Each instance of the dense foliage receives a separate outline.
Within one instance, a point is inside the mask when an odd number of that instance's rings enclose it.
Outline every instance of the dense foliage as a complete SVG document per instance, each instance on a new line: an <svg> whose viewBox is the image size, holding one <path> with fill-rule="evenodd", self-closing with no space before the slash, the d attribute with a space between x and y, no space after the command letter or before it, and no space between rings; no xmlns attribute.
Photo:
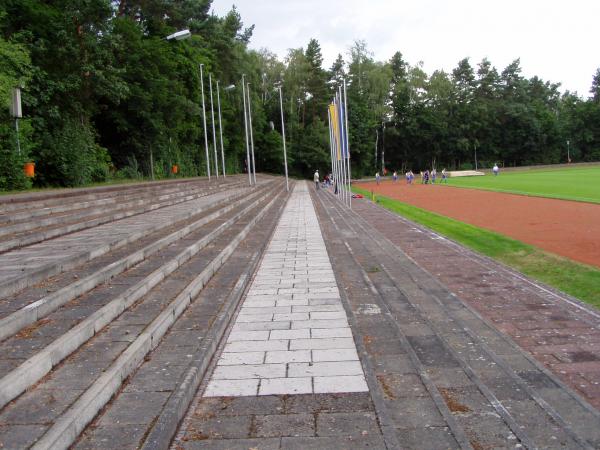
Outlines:
<svg viewBox="0 0 600 450"><path fill-rule="evenodd" d="M381 164L384 150L387 169L418 170L427 166L472 167L476 151L479 166L497 163L508 165L566 162L568 145L572 161L600 160L600 70L594 75L590 99L558 91L559 86L536 78L523 78L518 59L500 72L485 59L474 68L466 58L449 74L439 70L428 76L419 64L409 65L398 51L388 62L375 61L364 42L355 42L344 61L341 54L330 69L325 69L319 43L312 38L305 48L291 49L283 62L267 50L254 51L247 48L254 27L245 28L235 7L223 18L210 13L211 0L3 0L0 4L0 190L28 188L30 182L21 172L25 161L36 162L35 184L75 186L117 177L170 176L170 167L177 163L183 176L206 174L199 65L204 63L209 145L213 155L208 74L220 81L227 173L243 171L246 165L241 88L242 73L250 82L257 170L281 173L283 164L279 97L274 85L282 83L290 174L308 177L316 167L325 172L329 166L329 139L326 106L345 77L347 81L353 175L371 174ZM14 86L22 86L24 118L19 121L21 152L17 152L14 122L8 114L9 93ZM184 28L190 28L193 37L183 41L166 41L165 36Z"/></svg>

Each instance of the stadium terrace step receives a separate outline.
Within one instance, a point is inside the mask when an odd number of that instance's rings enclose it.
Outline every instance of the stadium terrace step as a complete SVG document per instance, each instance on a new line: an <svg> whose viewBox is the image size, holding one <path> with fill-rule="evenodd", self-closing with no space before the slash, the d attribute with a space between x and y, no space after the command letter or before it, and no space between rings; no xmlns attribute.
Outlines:
<svg viewBox="0 0 600 450"><path fill-rule="evenodd" d="M50 240L42 242L23 248L0 254L0 297L8 296L49 277L70 269L122 246L135 241L150 233L177 221L182 220L207 209L219 202L244 192L249 192L249 187L231 189L227 188L196 199L172 205L124 219L118 220L119 227L117 231L113 231L113 222L100 225L96 227L76 232Z"/></svg>
<svg viewBox="0 0 600 450"><path fill-rule="evenodd" d="M115 185L84 188L73 188L22 193L10 195L4 195L0 197L0 214L22 210L33 209L41 209L55 205L65 204L65 202L82 201L86 200L89 201L109 197L123 191L128 191L145 190L155 188L160 189L166 187L179 185L183 186L189 183L196 184L203 184L208 183L208 180L203 178L193 178L181 180L168 180ZM228 181L234 178L243 178L239 176L228 177L224 181Z"/></svg>
<svg viewBox="0 0 600 450"><path fill-rule="evenodd" d="M178 242L167 254L179 249L176 255L166 258L161 252L148 260L151 264L146 263L151 272L146 275L148 268L144 272L141 267L131 272L134 280L141 279L109 302L93 312L86 318L78 323L73 327L39 351L35 348L27 349L21 348L22 342L28 342L27 335L18 335L3 342L0 347L3 354L11 354L17 347L19 358L28 358L16 368L4 374L0 381L0 407L5 405L40 379L56 365L119 315L145 296L148 292L219 236L230 228L243 216L247 214L261 202L265 201L272 192L267 192L233 215L216 228L208 233L203 229ZM55 324L69 323L67 318L61 318L61 310L47 319L49 331L45 332L43 324L39 325L41 334L51 337L55 332ZM192 245L187 244L192 239Z"/></svg>
<svg viewBox="0 0 600 450"><path fill-rule="evenodd" d="M61 202L51 206L44 206L34 209L29 208L21 211L12 211L8 213L0 214L0 223L17 224L27 224L36 218L34 224L42 225L51 225L53 218L57 224L59 220L66 220L65 217L84 217L86 212L91 215L96 211L105 212L100 207L122 208L124 203L136 204L132 202L148 199L158 200L167 199L172 195L184 196L199 191L223 186L223 183L211 186L204 182L199 182L193 184L187 183L182 185L150 186L146 189L129 190L125 189L111 192L109 196L81 202L75 198L71 198L69 203L64 203L65 199L55 200ZM236 180L230 180L229 185L234 184ZM47 219L43 216L53 216ZM3 227L2 232L6 232Z"/></svg>
<svg viewBox="0 0 600 450"><path fill-rule="evenodd" d="M21 305L17 309L3 317L0 311L0 341L18 332L23 328L38 321L64 304L104 283L126 270L130 269L153 254L174 242L185 237L193 231L231 211L236 207L254 198L263 192L267 188L263 187L259 191L253 192L249 197L242 193L227 200L232 200L231 204L223 201L210 209L215 211L202 217L151 243L140 249L132 252L115 261L103 266L86 277L81 278L77 277L75 282L69 284L33 302L23 305L22 295L13 296L13 303Z"/></svg>
<svg viewBox="0 0 600 450"><path fill-rule="evenodd" d="M265 214L273 208L279 198L285 195L281 193L277 195L270 194L271 199L262 204L257 212L254 207L236 229L234 234L226 235L218 247L217 254L195 278L172 300L119 356L67 410L56 419L54 423L32 447L34 449L65 449L70 447L77 437L120 388L124 380L133 373L151 350L157 347L162 337L187 308L213 275L227 260Z"/></svg>
<svg viewBox="0 0 600 450"><path fill-rule="evenodd" d="M228 187L224 186L216 187L212 186L207 188L190 192L176 193L157 197L150 195L133 202L120 203L116 209L106 206L75 214L64 215L39 221L29 222L29 225L17 224L5 227L7 233L0 237L0 253L78 231L93 227L113 221L185 202L208 195L212 192L217 192ZM23 230L16 233L15 230Z"/></svg>

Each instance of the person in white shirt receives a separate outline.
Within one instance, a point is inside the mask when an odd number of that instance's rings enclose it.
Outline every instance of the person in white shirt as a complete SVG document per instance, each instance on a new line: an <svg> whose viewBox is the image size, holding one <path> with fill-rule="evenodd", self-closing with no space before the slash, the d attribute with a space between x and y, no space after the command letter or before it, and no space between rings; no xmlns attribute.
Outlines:
<svg viewBox="0 0 600 450"><path fill-rule="evenodd" d="M318 191L319 188L319 173L317 169L314 174L314 178L315 186Z"/></svg>
<svg viewBox="0 0 600 450"><path fill-rule="evenodd" d="M497 164L495 163L492 170L493 170L494 175L497 176L499 172L499 168Z"/></svg>

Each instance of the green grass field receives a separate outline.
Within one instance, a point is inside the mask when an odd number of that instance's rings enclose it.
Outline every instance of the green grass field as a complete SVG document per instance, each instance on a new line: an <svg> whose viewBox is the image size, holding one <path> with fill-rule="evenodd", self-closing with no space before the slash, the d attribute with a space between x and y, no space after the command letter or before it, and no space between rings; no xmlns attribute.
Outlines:
<svg viewBox="0 0 600 450"><path fill-rule="evenodd" d="M600 309L600 269L575 262L569 259L545 252L535 247L493 232L489 231L418 208L383 196L377 196L377 201L380 205L393 212L407 218L484 255L499 261L532 278L569 294ZM370 192L354 187L353 190L370 198Z"/></svg>
<svg viewBox="0 0 600 450"><path fill-rule="evenodd" d="M458 187L482 189L536 196L600 203L600 166L595 167L550 169L543 169L518 172L501 172L497 177L489 174L483 176L450 178L448 184Z"/></svg>

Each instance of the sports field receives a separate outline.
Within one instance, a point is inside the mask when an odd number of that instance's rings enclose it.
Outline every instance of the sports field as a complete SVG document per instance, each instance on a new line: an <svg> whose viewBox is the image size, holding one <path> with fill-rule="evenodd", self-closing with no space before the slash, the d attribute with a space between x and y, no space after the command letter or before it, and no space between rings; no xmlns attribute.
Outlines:
<svg viewBox="0 0 600 450"><path fill-rule="evenodd" d="M600 165L595 167L576 168L546 169L512 172L500 172L500 176L487 175L483 176L450 178L448 184L453 186L460 187L482 189L521 194L589 202L600 203Z"/></svg>

